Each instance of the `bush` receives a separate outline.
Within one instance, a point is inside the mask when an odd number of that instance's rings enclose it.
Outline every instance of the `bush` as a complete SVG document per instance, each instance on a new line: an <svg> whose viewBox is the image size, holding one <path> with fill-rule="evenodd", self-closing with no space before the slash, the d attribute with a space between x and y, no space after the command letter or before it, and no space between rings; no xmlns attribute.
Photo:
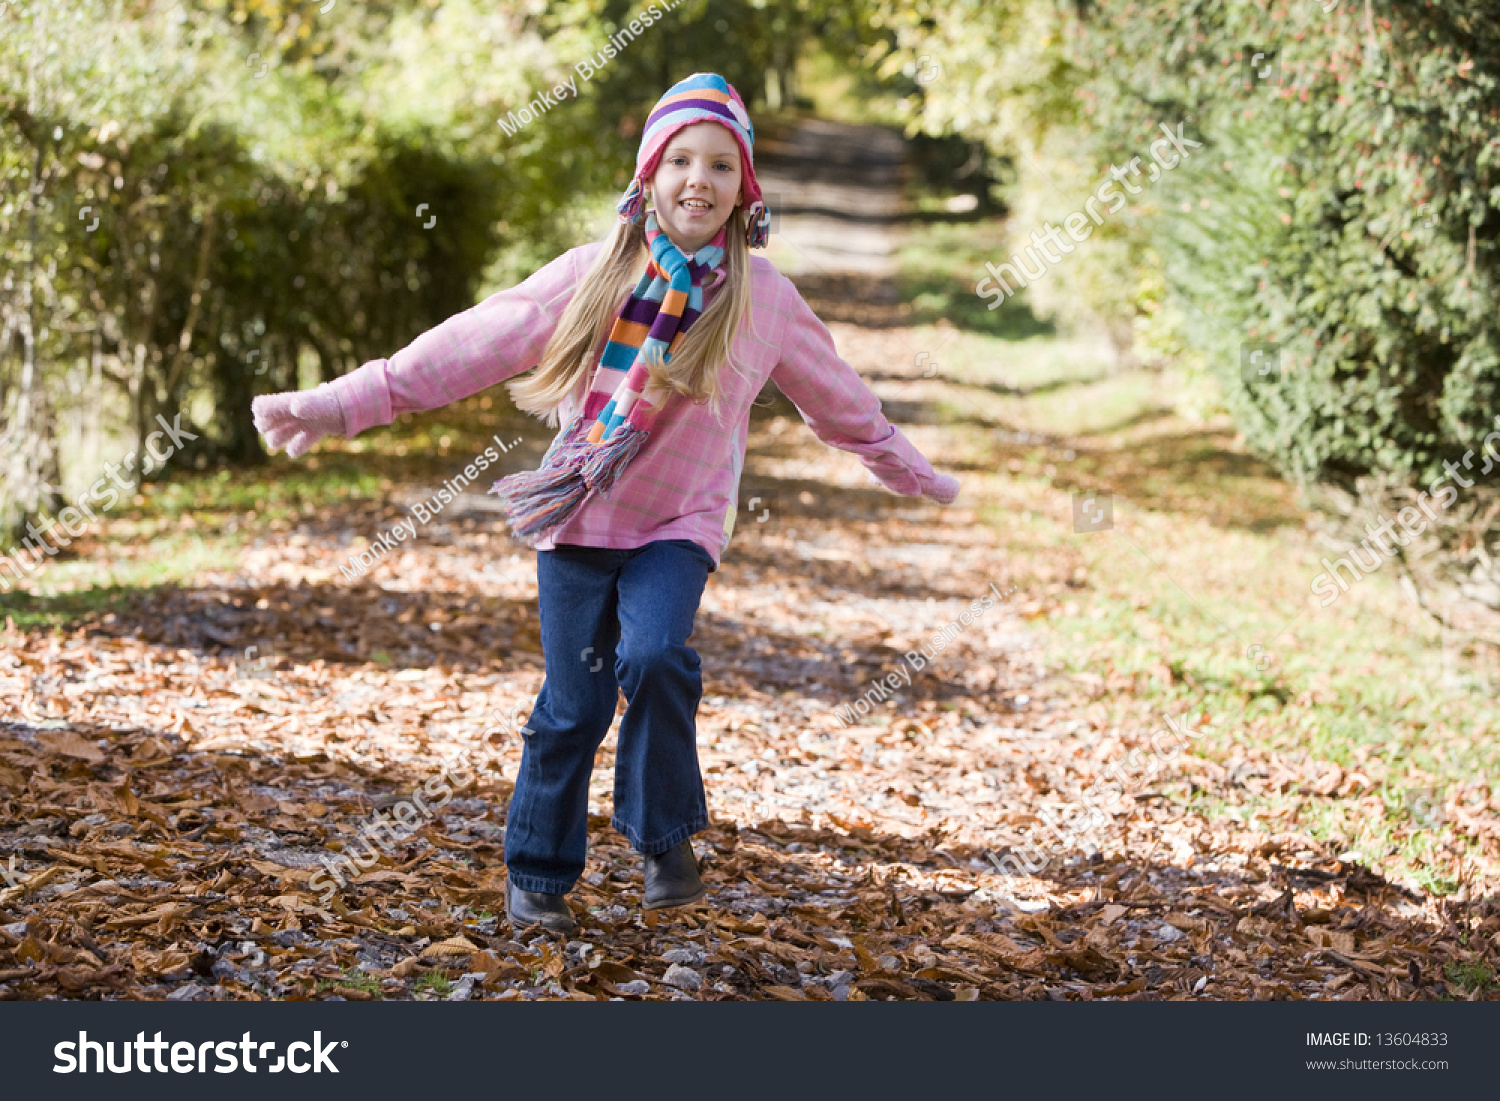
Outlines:
<svg viewBox="0 0 1500 1101"><path fill-rule="evenodd" d="M263 457L248 411L254 393L296 388L391 352L473 301L496 249L519 238L560 248L557 211L607 183L615 167L594 155L589 112L565 112L510 138L495 123L554 77L558 65L527 7L449 0L436 12L420 0L330 8L297 0L213 0L196 6L149 0L124 8L102 0L51 0L0 7L0 243L0 403L5 423L0 438L0 543L20 522L58 510L60 484L76 495L98 477L100 464L134 449L155 415L185 413L202 438L174 461Z"/></svg>
<svg viewBox="0 0 1500 1101"><path fill-rule="evenodd" d="M1026 232L1073 211L1105 170L1140 155L1162 122L1205 144L1028 289L1034 305L1066 316L1098 315L1140 359L1172 355L1188 360L1190 378L1207 371L1250 446L1342 520L1333 530L1347 542L1360 538L1363 524L1407 503L1481 446L1500 408L1500 319L1495 310L1500 193L1500 25L1482 0L1430 0L1420 5L1254 3L1249 0L1108 0L1059 6L1048 0L930 0L913 6L882 0L871 20L892 29L899 47L885 64L896 68L925 53L941 61L944 76L924 88L918 122L930 131L978 134L1017 165L1007 193L1019 246ZM1400 555L1420 586L1447 588L1500 611L1500 492L1455 481L1464 500L1438 516L1422 545Z"/></svg>
<svg viewBox="0 0 1500 1101"><path fill-rule="evenodd" d="M922 120L928 129L978 132L1017 160L1019 178L1012 204L1026 229L1068 212L1104 169L1141 153L1160 123L1184 125L1206 147L1129 209L1037 287L1061 300L1078 292L1107 317L1141 313L1157 262L1192 343L1203 350L1250 445L1297 482L1325 480L1351 490L1362 475L1385 474L1426 483L1482 436L1500 397L1494 241L1500 195L1495 128L1500 116L1500 32L1489 4L1468 0L1393 6L1371 19L1369 6L1227 2L976 3L972 0L938 0L913 7L883 9L901 41L900 59L924 51L942 60L945 76L926 91ZM1242 369L1245 344L1277 345L1279 370Z"/></svg>

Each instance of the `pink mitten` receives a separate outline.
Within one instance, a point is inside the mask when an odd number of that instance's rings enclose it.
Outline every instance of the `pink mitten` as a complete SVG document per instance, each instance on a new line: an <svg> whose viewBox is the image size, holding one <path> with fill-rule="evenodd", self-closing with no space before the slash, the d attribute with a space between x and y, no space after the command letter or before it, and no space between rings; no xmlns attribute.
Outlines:
<svg viewBox="0 0 1500 1101"><path fill-rule="evenodd" d="M949 505L955 502L958 495L960 486L957 480L949 475L937 474L932 483L922 495L943 505Z"/></svg>
<svg viewBox="0 0 1500 1101"><path fill-rule="evenodd" d="M272 450L285 446L288 457L295 458L307 452L319 439L333 434L347 435L345 415L331 383L324 383L309 391L287 392L256 397L252 402L253 421L257 430L264 435L268 448Z"/></svg>

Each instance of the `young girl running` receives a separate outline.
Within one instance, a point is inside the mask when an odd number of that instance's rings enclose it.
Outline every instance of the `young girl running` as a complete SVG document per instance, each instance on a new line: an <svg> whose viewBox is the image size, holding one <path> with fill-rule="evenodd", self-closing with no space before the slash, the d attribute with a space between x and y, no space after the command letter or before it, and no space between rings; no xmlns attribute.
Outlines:
<svg viewBox="0 0 1500 1101"><path fill-rule="evenodd" d="M708 575L716 570L733 529L752 403L768 378L789 398L821 441L857 454L875 478L896 493L952 504L959 484L938 473L882 414L880 401L836 351L830 335L786 277L747 250L765 245L769 218L752 166L753 128L739 94L717 74L695 74L668 90L647 118L631 183L619 205L620 221L605 241L570 250L519 284L440 324L395 354L307 392L258 396L251 407L268 446L296 458L327 434L355 435L404 413L438 408L537 367L536 372L507 384L517 406L562 427L538 470L509 476L494 485L514 532L536 548L545 679L525 732L521 766L506 820L507 906L512 923L570 932L574 921L564 897L582 873L586 854L587 794L595 753L611 726L620 689L628 699L618 736L612 823L644 857L646 909L684 905L706 893L689 838L709 823L697 757L695 719L703 688L698 654L687 645Z"/></svg>

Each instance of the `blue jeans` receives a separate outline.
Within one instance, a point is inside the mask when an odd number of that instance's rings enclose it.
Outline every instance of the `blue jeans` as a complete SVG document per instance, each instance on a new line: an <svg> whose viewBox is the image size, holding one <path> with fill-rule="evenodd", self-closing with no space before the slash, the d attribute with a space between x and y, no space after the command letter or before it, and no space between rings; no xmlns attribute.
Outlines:
<svg viewBox="0 0 1500 1101"><path fill-rule="evenodd" d="M505 851L509 877L521 890L566 894L582 873L586 856L588 788L596 751L612 725L620 688L628 702L620 727L615 768L613 825L642 854L664 853L708 824L705 792L697 758L695 719L702 692L699 656L687 643L713 560L706 550L687 540L664 540L627 550L564 545L536 554L545 680L524 734L522 762L506 820Z"/></svg>

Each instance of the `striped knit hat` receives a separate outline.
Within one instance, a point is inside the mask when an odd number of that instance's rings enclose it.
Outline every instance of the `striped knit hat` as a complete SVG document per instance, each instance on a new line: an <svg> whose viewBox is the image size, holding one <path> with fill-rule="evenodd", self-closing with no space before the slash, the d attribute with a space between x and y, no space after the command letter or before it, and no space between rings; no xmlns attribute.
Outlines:
<svg viewBox="0 0 1500 1101"><path fill-rule="evenodd" d="M663 95L649 114L639 146L634 176L617 207L622 221L635 222L641 218L645 205L644 184L654 173L664 148L673 135L687 126L706 121L720 122L734 134L742 153L742 181L744 206L750 217L746 233L751 248L765 248L769 234L769 215L754 173L752 152L754 137L753 127L743 101L735 89L718 74L697 73L676 84Z"/></svg>

